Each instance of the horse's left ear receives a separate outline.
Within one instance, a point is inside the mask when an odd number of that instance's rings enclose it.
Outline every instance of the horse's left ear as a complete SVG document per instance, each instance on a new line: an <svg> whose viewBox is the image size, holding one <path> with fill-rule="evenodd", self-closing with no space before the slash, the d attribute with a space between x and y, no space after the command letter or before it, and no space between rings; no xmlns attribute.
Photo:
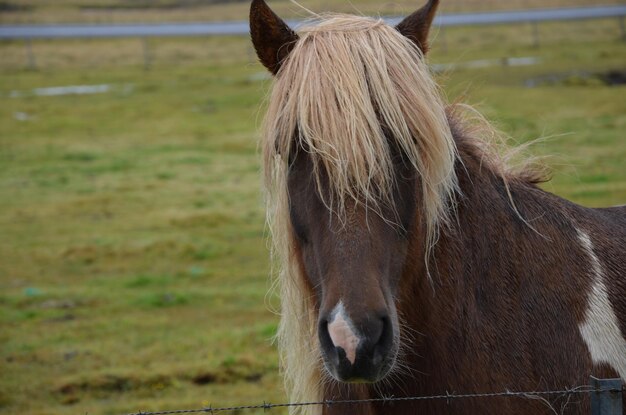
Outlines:
<svg viewBox="0 0 626 415"><path fill-rule="evenodd" d="M261 63L275 76L278 72L282 63L288 55L298 38L297 34L281 19L268 7L264 0L253 0L250 9L250 29L252 41Z"/></svg>
<svg viewBox="0 0 626 415"><path fill-rule="evenodd" d="M435 16L437 8L439 4L439 0L429 0L427 4L407 17L395 27L399 32L414 42L425 55L428 50L428 33Z"/></svg>

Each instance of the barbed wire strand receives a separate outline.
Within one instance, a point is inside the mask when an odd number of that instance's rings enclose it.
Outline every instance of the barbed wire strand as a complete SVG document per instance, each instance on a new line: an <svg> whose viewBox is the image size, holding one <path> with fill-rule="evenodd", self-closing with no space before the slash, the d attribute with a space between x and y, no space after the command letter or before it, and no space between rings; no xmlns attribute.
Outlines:
<svg viewBox="0 0 626 415"><path fill-rule="evenodd" d="M437 395L425 396L397 397L386 397L366 399L344 400L328 400L313 402L289 403L280 403L274 404L265 402L262 404L212 408L211 406L198 409L188 409L147 412L142 411L128 414L129 415L168 415L198 413L204 413L215 414L221 412L228 412L258 409L268 410L276 408L315 406L350 405L372 403L387 403L413 401L434 400L441 400L477 398L506 397L524 397L550 395L561 395L584 394L595 392L623 392L624 389L602 389L594 388L588 385L585 385L567 389L544 391L511 391L483 393L453 394L449 393Z"/></svg>

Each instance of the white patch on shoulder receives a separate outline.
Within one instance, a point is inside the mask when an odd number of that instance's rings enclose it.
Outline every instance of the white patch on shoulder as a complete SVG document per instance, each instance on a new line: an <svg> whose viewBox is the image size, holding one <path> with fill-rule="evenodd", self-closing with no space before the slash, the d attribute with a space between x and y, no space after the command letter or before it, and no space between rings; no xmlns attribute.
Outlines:
<svg viewBox="0 0 626 415"><path fill-rule="evenodd" d="M588 296L588 307L585 314L585 320L579 326L580 333L587 346L593 362L609 364L617 371L622 379L626 381L626 340L620 330L617 317L610 302L606 286L603 279L603 270L602 265L593 250L593 246L588 234L581 230L577 229L579 239L590 260L592 282L590 292Z"/></svg>
<svg viewBox="0 0 626 415"><path fill-rule="evenodd" d="M352 322L346 313L342 302L338 303L331 313L331 319L328 325L328 329L331 340L336 347L341 347L345 352L347 358L353 365L355 361L357 348L360 342L360 338L357 333Z"/></svg>

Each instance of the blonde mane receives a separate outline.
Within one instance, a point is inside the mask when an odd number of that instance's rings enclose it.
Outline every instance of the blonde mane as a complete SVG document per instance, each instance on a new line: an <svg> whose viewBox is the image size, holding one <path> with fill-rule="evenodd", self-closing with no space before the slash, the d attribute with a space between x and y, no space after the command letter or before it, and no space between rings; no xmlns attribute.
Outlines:
<svg viewBox="0 0 626 415"><path fill-rule="evenodd" d="M274 243L274 256L278 266L282 313L278 339L287 391L292 402L305 402L321 399L324 375L317 341L315 308L311 292L295 258L293 235L289 218L286 180L288 156L295 146L306 150L313 163L313 174L321 190L321 172L325 172L328 193L323 198L332 213L341 218L347 201L366 204L373 209L390 203L394 180L390 139L404 153L421 180L422 206L427 232L427 247L433 248L439 227L448 222L457 187L454 165L458 155L446 115L446 106L419 49L414 43L380 20L346 15L330 15L315 24L299 29L300 37L277 75L266 115L262 145L268 220ZM299 413L316 413L320 408L302 406Z"/></svg>

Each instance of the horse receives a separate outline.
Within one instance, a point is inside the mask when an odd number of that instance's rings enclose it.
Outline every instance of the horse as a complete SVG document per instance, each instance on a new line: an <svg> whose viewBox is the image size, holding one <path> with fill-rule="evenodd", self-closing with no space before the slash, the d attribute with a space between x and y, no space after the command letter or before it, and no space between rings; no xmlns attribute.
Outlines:
<svg viewBox="0 0 626 415"><path fill-rule="evenodd" d="M503 396L463 399L387 401L376 399L466 393L561 390L589 383L589 376L626 378L626 207L587 209L540 189L545 174L530 163L517 168L499 151L489 122L476 122L466 106L445 101L427 66L428 35L439 1L432 0L392 28L380 19L339 14L321 15L295 32L261 0L252 0L250 12L250 34L260 62L274 75L260 143L269 226L281 300L281 317L277 337L286 389L293 403L368 399L349 405L307 405L294 408L294 413L382 415L387 414L588 414L590 404L588 394L515 398Z"/></svg>

